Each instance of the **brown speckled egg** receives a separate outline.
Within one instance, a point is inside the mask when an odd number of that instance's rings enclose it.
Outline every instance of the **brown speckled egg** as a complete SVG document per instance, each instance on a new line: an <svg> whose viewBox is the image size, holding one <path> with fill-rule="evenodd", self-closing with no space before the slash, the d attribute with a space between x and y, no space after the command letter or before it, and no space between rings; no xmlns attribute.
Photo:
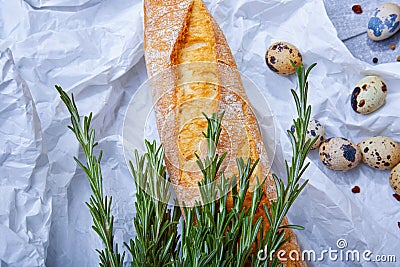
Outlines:
<svg viewBox="0 0 400 267"><path fill-rule="evenodd" d="M357 166L362 158L361 153L358 147L352 142L344 138L335 137L326 140L320 145L319 152L320 159L323 164L330 169L335 170L349 170Z"/></svg>
<svg viewBox="0 0 400 267"><path fill-rule="evenodd" d="M390 184L392 188L393 188L396 193L400 195L400 164L399 164L394 168L392 170L390 176Z"/></svg>
<svg viewBox="0 0 400 267"><path fill-rule="evenodd" d="M392 138L381 136L376 136L365 140L358 144L358 146L362 153L362 161L371 167L382 170L392 169L395 166L400 162L400 147Z"/></svg>
<svg viewBox="0 0 400 267"><path fill-rule="evenodd" d="M291 74L295 72L295 70L290 61L291 59L297 67L302 63L302 57L298 49L293 45L289 43L283 42L276 42L269 47L266 54L266 63L269 68L273 71L279 74L283 75L287 75Z"/></svg>
<svg viewBox="0 0 400 267"><path fill-rule="evenodd" d="M360 80L356 85L353 91L351 99L351 105L354 111L361 114L368 114L373 112L377 110L384 105L386 99L387 91L387 87L384 81L380 78L376 76L367 76Z"/></svg>
<svg viewBox="0 0 400 267"><path fill-rule="evenodd" d="M311 148L312 150L318 148L324 140L325 138L325 132L324 127L319 121L315 119L311 119L309 122L306 134L307 141L309 139L314 139L318 136L319 136L315 143L314 144ZM291 131L297 139L297 137L296 130L294 124L291 128Z"/></svg>

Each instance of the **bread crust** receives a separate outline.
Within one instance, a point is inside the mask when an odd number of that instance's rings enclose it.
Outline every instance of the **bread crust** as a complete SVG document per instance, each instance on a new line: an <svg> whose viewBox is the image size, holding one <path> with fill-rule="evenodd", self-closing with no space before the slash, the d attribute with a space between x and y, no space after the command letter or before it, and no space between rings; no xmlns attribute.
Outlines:
<svg viewBox="0 0 400 267"><path fill-rule="evenodd" d="M270 201L276 199L276 192L270 169L270 165L254 113L243 87L235 61L222 31L201 0L144 0L145 47L145 58L149 77L153 79L154 96L157 100L155 104L155 111L160 138L165 147L167 169L180 202L191 205L199 194L197 184L203 178L195 162L194 152L202 154L201 141L205 138L200 134L206 129L207 123L203 117L202 112L210 116L214 112L225 111L218 151L229 153L223 167L227 178L237 173L235 161L237 157L256 159L260 161L250 182L252 189L259 179L266 178L265 195L255 217L263 216L263 204L270 206ZM283 249L288 253L292 250L300 251L295 235L290 229L285 231L292 238ZM251 192L246 195L245 206L249 207L252 201ZM289 262L285 266L305 266L304 262ZM269 228L268 222L265 218L265 229ZM165 86L165 83L172 83L172 86ZM229 209L232 205L231 199L228 204Z"/></svg>

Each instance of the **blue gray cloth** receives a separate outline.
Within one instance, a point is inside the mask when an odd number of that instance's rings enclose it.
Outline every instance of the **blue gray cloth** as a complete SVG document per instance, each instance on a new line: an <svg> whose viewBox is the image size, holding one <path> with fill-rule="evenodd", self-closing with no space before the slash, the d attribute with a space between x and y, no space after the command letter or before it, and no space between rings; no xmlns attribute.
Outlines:
<svg viewBox="0 0 400 267"><path fill-rule="evenodd" d="M374 64L372 61L374 57L378 58L378 63L383 63L396 62L399 55L400 57L400 31L388 39L376 42L371 40L367 35L367 27L369 19L372 15L376 7L388 2L400 4L400 1L376 0L361 0L357 1L337 0L324 0L325 7L328 15L335 27L338 33L338 37L342 40L354 57L369 63ZM362 14L355 14L351 7L356 4L361 5L363 12ZM395 50L390 49L391 44L396 46Z"/></svg>

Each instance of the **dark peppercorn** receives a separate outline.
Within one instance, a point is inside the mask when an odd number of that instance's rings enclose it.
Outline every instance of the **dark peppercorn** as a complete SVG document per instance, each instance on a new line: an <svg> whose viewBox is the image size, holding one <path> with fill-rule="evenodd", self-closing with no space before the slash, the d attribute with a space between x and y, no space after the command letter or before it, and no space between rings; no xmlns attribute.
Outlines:
<svg viewBox="0 0 400 267"><path fill-rule="evenodd" d="M355 186L352 188L352 192L355 193L360 193L360 191L361 191L359 186Z"/></svg>
<svg viewBox="0 0 400 267"><path fill-rule="evenodd" d="M373 58L373 63L378 63L378 58L376 57Z"/></svg>
<svg viewBox="0 0 400 267"><path fill-rule="evenodd" d="M352 9L355 14L361 14L363 11L361 5L354 5L353 4Z"/></svg>

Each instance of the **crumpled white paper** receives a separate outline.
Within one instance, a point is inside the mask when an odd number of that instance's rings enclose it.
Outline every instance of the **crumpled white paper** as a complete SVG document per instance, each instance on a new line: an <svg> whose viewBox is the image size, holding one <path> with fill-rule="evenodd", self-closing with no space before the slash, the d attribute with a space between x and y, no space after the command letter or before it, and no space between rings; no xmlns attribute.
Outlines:
<svg viewBox="0 0 400 267"><path fill-rule="evenodd" d="M72 156L82 156L72 133L68 131L69 117L54 88L57 83L75 95L81 114L94 113L93 127L97 128L97 138L104 152L103 166L105 192L114 196L113 212L116 217L116 236L120 245L134 235L132 221L134 214L134 186L123 157L122 130L124 115L131 97L147 77L143 57L143 14L141 1L55 0L37 0L15 1L0 0L0 67L1 71L0 100L0 266L96 266L99 258L94 250L102 245L91 228L91 217L84 203L89 198L90 190L86 177L77 167ZM296 84L295 76L283 77L272 73L265 65L264 55L271 42L284 40L295 44L302 52L305 64L318 63L310 78L310 101L313 107L313 116L324 123L328 137L342 136L357 142L368 136L385 135L400 141L400 126L398 112L400 65L396 63L372 66L354 58L339 39L333 26L326 14L322 0L218 0L205 2L222 27L241 71L255 82L268 100L277 122L279 144L273 168L279 175L284 176L283 159L290 158L291 149L285 130L290 127L295 110L290 91ZM348 172L335 172L324 168L315 151L310 154L311 165L305 176L311 181L291 211L290 222L304 225L306 230L296 232L303 249L314 249L317 253L329 248L337 249L336 243L339 238L347 239L348 249L370 250L375 254L395 254L399 263L400 231L396 223L400 220L400 204L392 197L393 193L388 182L389 172L373 170L364 165ZM368 116L353 113L350 104L351 89L359 79L370 74L380 75L388 84L387 104L380 110ZM378 263L351 263L326 261L308 264L312 266L382 266ZM361 194L354 195L350 189L355 185L361 186Z"/></svg>
<svg viewBox="0 0 400 267"><path fill-rule="evenodd" d="M10 49L0 53L1 78L0 87L0 120L1 124L0 133L0 145L1 149L0 162L0 266L3 266L2 262L23 266L38 266L44 264L48 242L48 233L50 225L51 205L51 199L46 184L46 179L48 171L48 159L43 146L41 128L36 108L29 89L18 73Z"/></svg>

